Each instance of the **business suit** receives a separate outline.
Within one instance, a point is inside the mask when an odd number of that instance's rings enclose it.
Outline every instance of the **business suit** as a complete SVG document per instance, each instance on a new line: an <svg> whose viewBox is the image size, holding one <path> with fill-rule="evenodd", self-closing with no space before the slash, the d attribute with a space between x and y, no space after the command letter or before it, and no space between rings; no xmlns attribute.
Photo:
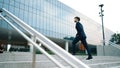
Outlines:
<svg viewBox="0 0 120 68"><path fill-rule="evenodd" d="M72 51L73 53L71 54L75 55L76 51L75 46L76 48L76 43L79 41L81 41L85 48L86 48L88 54L88 58L89 56L91 59L92 56L89 48L86 40L86 35L83 28L82 24L78 22L76 22L76 27L77 33L75 38L72 43Z"/></svg>

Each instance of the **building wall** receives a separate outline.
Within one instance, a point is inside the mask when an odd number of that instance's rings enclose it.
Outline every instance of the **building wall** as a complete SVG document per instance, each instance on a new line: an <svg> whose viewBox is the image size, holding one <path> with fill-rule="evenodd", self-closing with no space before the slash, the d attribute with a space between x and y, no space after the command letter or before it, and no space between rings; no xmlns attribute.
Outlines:
<svg viewBox="0 0 120 68"><path fill-rule="evenodd" d="M89 44L98 45L102 44L101 43L102 37L101 25L92 20L84 15L74 10L66 5L62 3L57 0L6 0L0 0L0 8L4 8L8 10L21 19L32 27L36 29L38 31L47 36L57 38L63 39L65 37L74 37L76 33L75 27L75 23L73 21L74 16L80 16L81 18L81 22L83 25L88 39L87 39ZM2 20L0 20L0 28L5 28L9 29L10 27L7 23ZM108 30L105 32L109 31L110 32L108 36L107 34L107 39L110 39L108 38L112 33L112 32Z"/></svg>
<svg viewBox="0 0 120 68"><path fill-rule="evenodd" d="M120 52L119 54L120 50L120 46L118 45L109 45L105 46L97 46L97 55L100 56L120 56ZM117 46L119 47L114 47Z"/></svg>

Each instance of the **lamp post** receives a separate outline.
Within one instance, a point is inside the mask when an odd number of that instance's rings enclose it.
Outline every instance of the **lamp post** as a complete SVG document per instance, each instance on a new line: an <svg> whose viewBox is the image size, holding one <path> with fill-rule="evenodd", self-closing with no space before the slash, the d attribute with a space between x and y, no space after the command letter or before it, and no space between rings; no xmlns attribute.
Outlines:
<svg viewBox="0 0 120 68"><path fill-rule="evenodd" d="M102 24L102 28L103 40L103 54L105 57L105 50L104 45L105 47L105 38L104 27L103 18L104 14L102 13L105 11L101 8L103 8L104 4L100 4L99 6L100 8L100 12L99 13L101 18Z"/></svg>
<svg viewBox="0 0 120 68"><path fill-rule="evenodd" d="M102 9L104 5L105 4L101 4L99 5L100 9L100 12L99 12L102 22L102 28L103 40L103 46L105 46L105 37L104 26L103 19L104 13L103 15L104 10Z"/></svg>

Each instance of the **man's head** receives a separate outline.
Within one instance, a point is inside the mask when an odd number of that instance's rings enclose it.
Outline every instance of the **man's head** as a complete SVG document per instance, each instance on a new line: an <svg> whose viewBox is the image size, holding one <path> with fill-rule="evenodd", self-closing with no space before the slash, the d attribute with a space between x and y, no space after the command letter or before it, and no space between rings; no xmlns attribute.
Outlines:
<svg viewBox="0 0 120 68"><path fill-rule="evenodd" d="M76 17L78 16L74 17L74 21L75 23L80 21L80 17Z"/></svg>

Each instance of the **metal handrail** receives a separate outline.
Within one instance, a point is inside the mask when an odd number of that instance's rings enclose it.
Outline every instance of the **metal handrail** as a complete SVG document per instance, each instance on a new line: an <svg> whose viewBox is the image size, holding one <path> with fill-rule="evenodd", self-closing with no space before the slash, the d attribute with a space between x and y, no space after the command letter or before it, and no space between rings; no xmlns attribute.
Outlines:
<svg viewBox="0 0 120 68"><path fill-rule="evenodd" d="M24 29L30 33L36 36L37 41L38 39L43 45L44 43L44 46L51 50L53 52L64 60L73 67L76 68L80 68L82 64L83 67L81 68L85 67L83 68L90 68L88 66L73 56L60 47L56 44L50 40L40 33L28 25L18 18L11 13L5 9L3 8L2 10L5 12L8 17L9 17Z"/></svg>
<svg viewBox="0 0 120 68"><path fill-rule="evenodd" d="M110 46L111 45L119 49L120 49L120 45L116 44L117 43L110 42Z"/></svg>
<svg viewBox="0 0 120 68"><path fill-rule="evenodd" d="M56 60L43 49L40 47L39 48L39 44L38 46L35 42L32 41L34 40L32 40L26 35L15 26L5 18L0 14L0 17L4 20L11 26L19 33L28 41L32 44L44 54L57 65L61 68L66 68Z"/></svg>

